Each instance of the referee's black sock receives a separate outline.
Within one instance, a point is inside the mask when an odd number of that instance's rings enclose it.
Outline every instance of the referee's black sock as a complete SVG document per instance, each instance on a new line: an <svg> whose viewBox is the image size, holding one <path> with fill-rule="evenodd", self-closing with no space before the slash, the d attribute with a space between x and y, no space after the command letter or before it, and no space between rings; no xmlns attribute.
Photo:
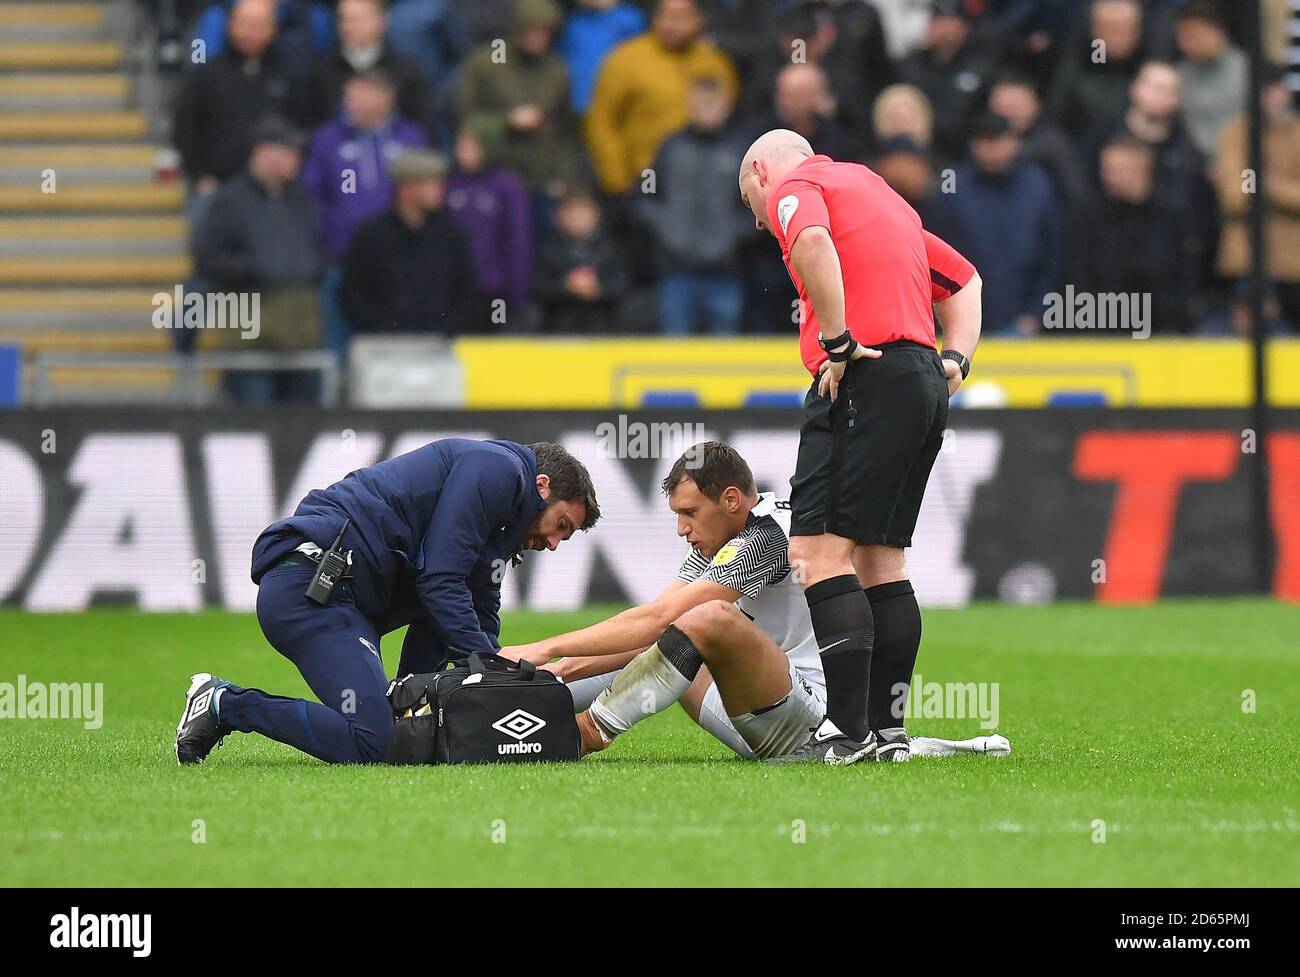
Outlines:
<svg viewBox="0 0 1300 977"><path fill-rule="evenodd" d="M857 577L852 574L845 574L810 585L805 591L827 684L827 716L839 730L852 739L862 741L867 737L868 689L871 668L873 625L871 607Z"/></svg>
<svg viewBox="0 0 1300 977"><path fill-rule="evenodd" d="M904 715L910 683L918 653L922 629L921 616L912 585L907 579L868 587L864 593L870 604L875 630L873 654L871 659L870 692L868 703L868 725L872 731L904 727Z"/></svg>

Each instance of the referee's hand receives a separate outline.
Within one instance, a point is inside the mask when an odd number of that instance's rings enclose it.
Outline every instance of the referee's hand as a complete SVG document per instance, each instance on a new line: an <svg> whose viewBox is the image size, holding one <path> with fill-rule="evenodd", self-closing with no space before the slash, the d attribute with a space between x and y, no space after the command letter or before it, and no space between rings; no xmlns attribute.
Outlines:
<svg viewBox="0 0 1300 977"><path fill-rule="evenodd" d="M833 362L827 359L820 368L820 377L818 391L820 396L829 396L833 403L838 397L838 387L847 366L847 362ZM855 360L863 358L879 358L883 355L881 350L860 345L852 353L851 359Z"/></svg>

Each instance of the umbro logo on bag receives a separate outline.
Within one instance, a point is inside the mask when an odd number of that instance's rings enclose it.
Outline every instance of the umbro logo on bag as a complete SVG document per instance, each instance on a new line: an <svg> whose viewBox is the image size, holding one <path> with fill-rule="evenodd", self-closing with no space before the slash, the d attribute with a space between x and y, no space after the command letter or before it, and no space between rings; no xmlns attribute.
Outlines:
<svg viewBox="0 0 1300 977"><path fill-rule="evenodd" d="M515 709L492 724L493 728L517 741L498 745L498 754L503 755L533 753L542 753L542 744L537 742L528 743L522 742L534 735L547 725L546 721L522 709Z"/></svg>

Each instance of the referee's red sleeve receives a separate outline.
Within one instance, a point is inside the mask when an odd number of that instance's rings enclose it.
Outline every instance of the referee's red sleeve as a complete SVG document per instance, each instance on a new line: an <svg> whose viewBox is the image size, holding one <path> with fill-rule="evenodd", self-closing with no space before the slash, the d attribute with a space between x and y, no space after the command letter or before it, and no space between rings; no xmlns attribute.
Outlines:
<svg viewBox="0 0 1300 977"><path fill-rule="evenodd" d="M922 233L925 243L930 273L932 302L940 302L959 291L969 283L975 272L973 264L947 243L935 235L923 229Z"/></svg>

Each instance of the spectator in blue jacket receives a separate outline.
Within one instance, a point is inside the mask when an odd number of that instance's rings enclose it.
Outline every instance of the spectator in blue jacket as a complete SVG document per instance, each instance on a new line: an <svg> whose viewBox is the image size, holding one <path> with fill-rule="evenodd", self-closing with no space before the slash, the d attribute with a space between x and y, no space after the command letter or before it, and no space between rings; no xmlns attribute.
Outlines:
<svg viewBox="0 0 1300 977"><path fill-rule="evenodd" d="M955 192L939 195L954 237L949 242L979 268L984 284L984 333L990 335L1032 335L1041 331L1044 298L1059 287L1060 207L1047 174L1040 166L1021 159L1020 140L1006 118L988 112L975 121L969 143L971 157L955 171Z"/></svg>
<svg viewBox="0 0 1300 977"><path fill-rule="evenodd" d="M402 150L426 147L427 139L423 127L394 114L396 94L393 79L378 68L354 75L344 86L344 105L339 117L319 128L312 138L303 167L302 182L316 202L330 262L322 283L322 309L327 347L344 356L352 328L339 299L343 260L356 230L363 222L385 210L391 204L393 185L389 171L389 161Z"/></svg>
<svg viewBox="0 0 1300 977"><path fill-rule="evenodd" d="M472 654L499 651L501 584L506 568L517 563L523 551L553 550L577 531L591 529L601 514L587 469L558 444L445 439L353 473L328 488L310 491L292 516L268 526L253 546L252 579L259 585L257 616L267 641L299 669L319 703L242 688L205 673L194 676L176 737L177 758L183 763L198 763L230 732L256 732L330 763L382 762L393 725L379 647L381 636L408 624L397 674L432 672ZM323 606L306 596L322 554L340 534L350 563Z"/></svg>
<svg viewBox="0 0 1300 977"><path fill-rule="evenodd" d="M601 64L608 53L622 42L645 32L648 24L645 14L633 4L622 0L578 0L578 8L569 15L557 41L557 50L566 63L570 77L573 109L580 114L585 114L590 104Z"/></svg>

